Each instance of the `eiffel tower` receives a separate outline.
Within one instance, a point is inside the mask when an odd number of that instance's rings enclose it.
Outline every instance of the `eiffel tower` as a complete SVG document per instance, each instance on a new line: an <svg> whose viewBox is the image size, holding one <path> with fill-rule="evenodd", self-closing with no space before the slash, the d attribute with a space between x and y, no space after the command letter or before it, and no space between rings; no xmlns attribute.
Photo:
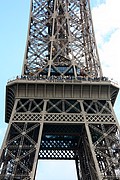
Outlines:
<svg viewBox="0 0 120 180"><path fill-rule="evenodd" d="M31 0L29 26L25 53L21 77L17 76L13 81L8 82L6 89L6 99L5 120L8 124L8 126L0 152L0 180L35 180L37 166L38 160L43 159L75 160L77 176L79 180L120 180L120 128L114 112L113 108L119 89L116 85L103 75L96 44L92 20L89 0Z"/></svg>

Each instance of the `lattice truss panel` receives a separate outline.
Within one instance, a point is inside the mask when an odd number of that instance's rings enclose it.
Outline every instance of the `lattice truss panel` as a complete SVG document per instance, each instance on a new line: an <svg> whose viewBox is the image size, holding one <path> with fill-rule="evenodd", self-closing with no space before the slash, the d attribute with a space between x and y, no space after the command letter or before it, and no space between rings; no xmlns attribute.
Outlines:
<svg viewBox="0 0 120 180"><path fill-rule="evenodd" d="M112 122L116 122L114 115L113 115L110 102L105 100L97 100L95 101L91 100L87 100L81 101L83 100L57 99L51 99L47 100L39 99L19 99L17 103L15 113L13 117L13 121L40 121L45 120L43 121L64 122L84 122L85 120L88 122Z"/></svg>
<svg viewBox="0 0 120 180"><path fill-rule="evenodd" d="M22 123L16 122L18 123L13 123L10 125L10 129L8 133L6 141L4 145L1 157L0 164L0 179L10 180L14 179L15 180L19 179L24 180L30 180L32 169L33 171L33 166L35 158L38 141L38 137L40 129L40 123L28 123L26 122Z"/></svg>
<svg viewBox="0 0 120 180"><path fill-rule="evenodd" d="M104 100L99 100L95 101L91 100L84 100L83 102L84 110L86 114L86 121L89 122L116 122L114 115L113 116L111 105L110 107L111 102Z"/></svg>
<svg viewBox="0 0 120 180"><path fill-rule="evenodd" d="M99 166L103 179L114 179L118 180L120 176L120 131L116 125L114 124L89 124L90 133L92 138L93 148L95 152Z"/></svg>
<svg viewBox="0 0 120 180"><path fill-rule="evenodd" d="M42 138L40 151L39 158L46 159L75 159L75 152L79 145L80 133L81 135L82 129L84 127L77 125L72 125L68 124L67 126L63 124L52 124L48 125L48 124L44 126L43 132L43 136Z"/></svg>
<svg viewBox="0 0 120 180"><path fill-rule="evenodd" d="M85 75L92 76L96 77L101 76L101 69L93 30L91 14L90 9L89 0L79 0L81 1L75 0L32 0L29 27L28 37L23 70L23 74L28 75L44 75L49 76L53 75L60 76L67 75L78 77L76 76Z"/></svg>

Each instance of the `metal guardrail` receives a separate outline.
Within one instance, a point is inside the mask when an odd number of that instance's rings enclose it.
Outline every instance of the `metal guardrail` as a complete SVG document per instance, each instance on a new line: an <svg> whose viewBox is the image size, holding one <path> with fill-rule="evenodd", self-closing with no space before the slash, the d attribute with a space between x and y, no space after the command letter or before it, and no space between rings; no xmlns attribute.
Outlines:
<svg viewBox="0 0 120 180"><path fill-rule="evenodd" d="M28 76L24 75L26 76L20 75L22 76L17 76L10 79L9 78L7 83L14 82L12 81L19 80L34 81L43 81L43 80L47 82L81 82L85 81L94 82L110 82L114 85L119 86L119 84L116 80L115 82L111 77L111 79L107 77L96 78L84 77L79 76L76 78L69 76L52 76L48 78L47 79L44 75L42 76L36 77L38 76Z"/></svg>

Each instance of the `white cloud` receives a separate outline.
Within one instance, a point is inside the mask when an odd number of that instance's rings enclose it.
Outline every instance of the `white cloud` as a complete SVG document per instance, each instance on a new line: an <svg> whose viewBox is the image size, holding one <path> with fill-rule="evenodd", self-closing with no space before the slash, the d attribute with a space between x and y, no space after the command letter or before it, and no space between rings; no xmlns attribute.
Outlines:
<svg viewBox="0 0 120 180"><path fill-rule="evenodd" d="M92 12L93 16L93 20L95 27L96 33L98 33L99 32L101 36L105 36L106 35L112 31L116 28L119 28L120 26L120 20L119 16L118 12L119 14L120 1L118 0L106 0L106 1L98 6L93 8Z"/></svg>
<svg viewBox="0 0 120 180"><path fill-rule="evenodd" d="M77 180L77 176L76 171L75 162L71 160L63 160L65 161L61 160L51 160L53 161L45 160L40 160L39 159L38 164L36 175L36 180L49 180L47 179L52 180Z"/></svg>
<svg viewBox="0 0 120 180"><path fill-rule="evenodd" d="M119 51L120 51L119 45L120 33L120 29L119 29L115 31L111 36L108 42L105 42L102 46L100 50L101 50L100 53L100 59L102 60L103 68L104 71L107 76L107 74L109 75L119 81L120 81L120 75L119 77L120 71L120 55Z"/></svg>
<svg viewBox="0 0 120 180"><path fill-rule="evenodd" d="M105 3L100 4L92 9L93 23L94 24L95 34L97 42L100 59L102 66L104 75L109 77L113 78L119 82L120 82L120 69L119 71L120 63L119 43L120 39L120 17L119 13L120 1L118 0L107 0L103 2Z"/></svg>

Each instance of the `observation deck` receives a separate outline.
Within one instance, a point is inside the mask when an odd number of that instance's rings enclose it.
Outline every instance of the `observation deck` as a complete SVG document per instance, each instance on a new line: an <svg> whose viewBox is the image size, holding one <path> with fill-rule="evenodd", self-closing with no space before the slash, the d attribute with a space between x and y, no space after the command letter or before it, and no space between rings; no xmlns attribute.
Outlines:
<svg viewBox="0 0 120 180"><path fill-rule="evenodd" d="M112 81L108 80L109 79L105 77L99 78L95 78L77 77L77 79L67 76L61 77L53 76L49 78L47 78L44 76L40 76L39 78L30 76L20 76L22 77L17 76L14 80L9 80L7 85L6 88L6 105L5 118L5 122L9 122L14 105L15 99L25 98L32 99L50 99L73 99L86 100L98 100L96 99L103 100L110 100L113 106L119 91L119 87L118 84Z"/></svg>

